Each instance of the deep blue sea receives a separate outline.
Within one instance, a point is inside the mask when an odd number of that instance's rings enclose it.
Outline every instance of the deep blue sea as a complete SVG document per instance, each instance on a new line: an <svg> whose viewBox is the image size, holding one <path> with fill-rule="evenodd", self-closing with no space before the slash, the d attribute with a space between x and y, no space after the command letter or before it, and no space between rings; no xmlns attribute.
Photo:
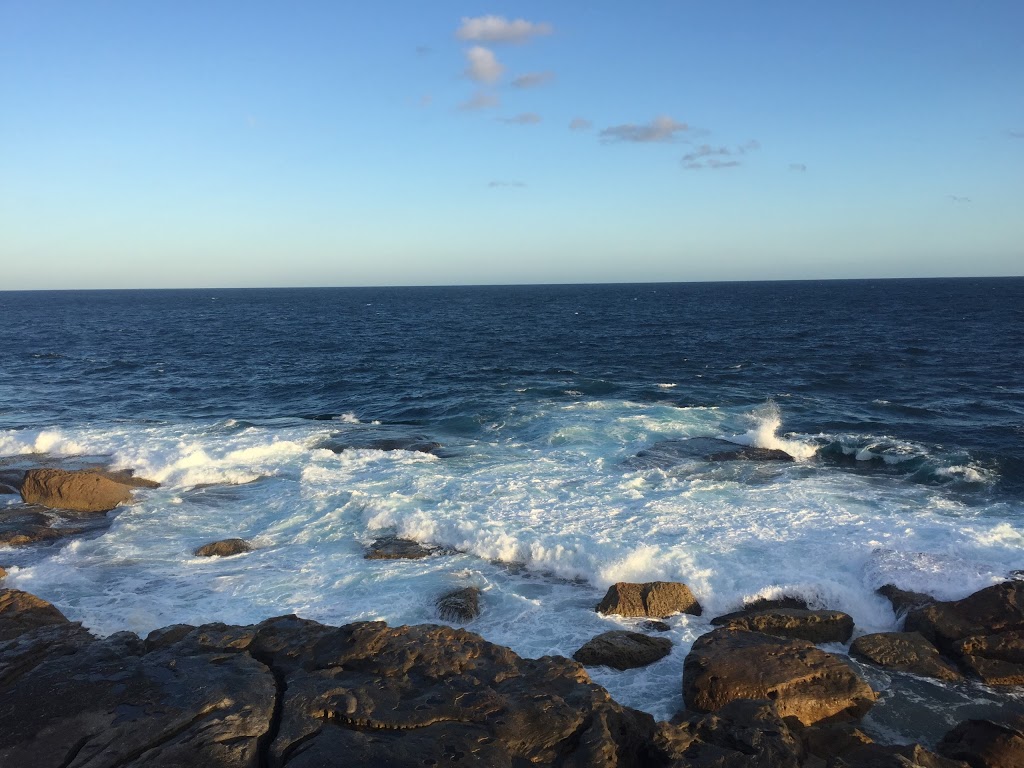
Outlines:
<svg viewBox="0 0 1024 768"><path fill-rule="evenodd" d="M681 705L678 680L683 656L711 618L757 596L791 594L853 614L860 632L892 630L897 618L874 590L886 582L953 600L1024 569L1024 278L856 281L429 288L0 292L0 455L6 463L94 456L164 483L121 511L103 534L37 550L0 550L0 564L12 564L10 583L41 595L100 633L215 620L246 623L289 611L330 623L372 618L397 623L436 621L434 599L449 588L472 584L484 590L483 614L468 627L527 656L571 653L594 634L629 622L597 616L592 609L611 582L666 579L687 581L706 608L705 616L673 618L674 654L649 669L593 673L621 702L667 717ZM379 535L392 533L458 549L461 555L406 562L364 561L361 548ZM693 437L787 450L796 462L718 462L684 448ZM202 560L190 554L201 543L234 535L253 540L257 551L234 558ZM983 693L946 691L950 719ZM380 449L416 443L440 443L434 453ZM636 455L666 442L675 448L653 461Z"/></svg>

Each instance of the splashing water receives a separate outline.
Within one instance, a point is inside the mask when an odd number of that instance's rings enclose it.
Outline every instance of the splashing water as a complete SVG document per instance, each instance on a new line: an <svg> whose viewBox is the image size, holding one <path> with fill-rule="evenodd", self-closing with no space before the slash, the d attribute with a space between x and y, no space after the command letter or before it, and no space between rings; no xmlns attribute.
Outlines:
<svg viewBox="0 0 1024 768"><path fill-rule="evenodd" d="M795 439L789 439L778 436L778 432L782 422L781 410L773 400L770 399L749 414L749 418L754 425L743 435L725 438L734 443L762 448L782 450L797 459L808 459L814 456L818 449L818 446Z"/></svg>

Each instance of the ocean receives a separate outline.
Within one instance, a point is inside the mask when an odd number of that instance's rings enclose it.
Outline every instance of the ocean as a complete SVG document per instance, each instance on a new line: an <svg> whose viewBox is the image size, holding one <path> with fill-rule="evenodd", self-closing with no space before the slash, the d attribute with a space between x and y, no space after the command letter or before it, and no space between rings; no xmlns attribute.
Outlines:
<svg viewBox="0 0 1024 768"><path fill-rule="evenodd" d="M671 618L672 655L644 670L591 670L619 701L666 719L681 707L681 660L712 618L753 598L791 595L853 615L859 632L895 630L898 619L876 589L885 584L956 600L1024 569L1024 278L795 282L419 288L0 292L0 466L95 458L163 483L114 513L109 528L45 547L0 550L9 585L38 594L101 635L127 629L142 633L173 623L250 623L286 612L332 624L379 618L393 624L437 622L435 598L460 585L482 588L482 615L466 627L525 656L572 653L593 635L636 622L597 615L593 607L615 581L681 580L691 586L705 614ZM930 736L987 707L1021 705L1019 699L975 685L914 680L913 695L890 693L865 722L898 741ZM364 561L364 546L387 534L456 549L458 554L411 561ZM795 462L707 460L695 438L786 450ZM229 536L249 539L256 551L231 558L196 558L196 546ZM867 670L871 684L886 690L890 676Z"/></svg>

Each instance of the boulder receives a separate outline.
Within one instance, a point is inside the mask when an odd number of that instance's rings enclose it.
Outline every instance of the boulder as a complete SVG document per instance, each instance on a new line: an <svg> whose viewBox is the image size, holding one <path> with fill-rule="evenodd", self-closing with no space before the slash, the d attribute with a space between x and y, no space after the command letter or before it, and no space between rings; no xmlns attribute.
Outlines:
<svg viewBox="0 0 1024 768"><path fill-rule="evenodd" d="M712 625L765 633L778 636L806 640L816 644L833 642L846 643L852 635L854 627L853 618L843 612L820 610L815 611L793 608L778 608L772 609L738 612L721 616L712 620Z"/></svg>
<svg viewBox="0 0 1024 768"><path fill-rule="evenodd" d="M480 615L480 608L479 604L480 590L476 587L465 587L445 594L436 601L436 605L439 617L443 620L455 623L462 623L470 621Z"/></svg>
<svg viewBox="0 0 1024 768"><path fill-rule="evenodd" d="M619 615L629 617L665 618L676 613L685 613L700 616L703 610L686 584L675 582L632 583L620 582L611 586L596 609L598 613Z"/></svg>
<svg viewBox="0 0 1024 768"><path fill-rule="evenodd" d="M195 556L206 557L226 557L249 552L254 548L245 540L238 538L232 538L209 543L198 548L194 552Z"/></svg>
<svg viewBox="0 0 1024 768"><path fill-rule="evenodd" d="M988 720L968 720L960 723L944 736L937 748L940 754L952 759L964 761L973 768L1021 768L1024 764L1024 718L1017 716L999 722Z"/></svg>
<svg viewBox="0 0 1024 768"><path fill-rule="evenodd" d="M417 559L426 557L435 553L438 549L425 547L416 541L394 537L386 537L374 541L364 552L364 558L368 560L388 559Z"/></svg>
<svg viewBox="0 0 1024 768"><path fill-rule="evenodd" d="M669 723L659 723L656 743L667 759L671 768L798 768L801 764L802 753L801 744L781 717L772 702L765 700L737 700L727 704L716 713L699 715L690 713Z"/></svg>
<svg viewBox="0 0 1024 768"><path fill-rule="evenodd" d="M0 566L0 580L1 580L5 579L7 575L7 571L4 567Z"/></svg>
<svg viewBox="0 0 1024 768"><path fill-rule="evenodd" d="M791 609L809 610L810 606L803 598L796 596L785 595L778 598L758 598L744 603L742 611L747 612L782 608Z"/></svg>
<svg viewBox="0 0 1024 768"><path fill-rule="evenodd" d="M649 620L640 623L639 628L650 631L663 632L667 632L671 630L671 626L666 622L654 620Z"/></svg>
<svg viewBox="0 0 1024 768"><path fill-rule="evenodd" d="M654 637L640 633L624 631L609 631L594 637L573 654L573 659L586 666L606 666L621 670L643 667L661 659L671 652L672 642L666 638Z"/></svg>
<svg viewBox="0 0 1024 768"><path fill-rule="evenodd" d="M926 594L901 589L891 584L886 584L876 590L877 593L887 598L892 605L893 610L897 617L905 616L911 610L936 602L935 598Z"/></svg>
<svg viewBox="0 0 1024 768"><path fill-rule="evenodd" d="M441 452L443 447L441 443L418 436L376 437L367 436L359 437L349 437L333 438L318 446L338 454L348 450L408 451L437 455Z"/></svg>
<svg viewBox="0 0 1024 768"><path fill-rule="evenodd" d="M984 636L972 636L959 641L954 645L954 651L960 659L962 665L985 683L991 685L1024 685L1024 630L1011 630L1005 632Z"/></svg>
<svg viewBox="0 0 1024 768"><path fill-rule="evenodd" d="M916 631L903 633L880 633L864 635L856 639L851 646L851 655L875 665L888 669L944 680L953 681L964 679L962 675L957 669L942 658L937 649Z"/></svg>
<svg viewBox="0 0 1024 768"><path fill-rule="evenodd" d="M58 469L33 469L26 472L20 491L23 500L30 504L38 504L50 508L72 510L80 512L106 512L131 499L131 490L128 486L110 479L99 473L90 471L69 471Z"/></svg>
<svg viewBox="0 0 1024 768"><path fill-rule="evenodd" d="M945 653L956 654L956 642L969 637L984 636L1014 630L1024 630L1024 581L1008 581L981 590L960 601L938 602L912 609L907 617L905 630L919 632Z"/></svg>
<svg viewBox="0 0 1024 768"><path fill-rule="evenodd" d="M735 699L768 699L773 701L782 717L793 717L807 725L827 720L856 718L864 714L875 701L876 695L851 667L836 656L823 652L807 641L781 638L761 633L723 628L698 637L684 663L683 694L687 707L702 712L716 711Z"/></svg>

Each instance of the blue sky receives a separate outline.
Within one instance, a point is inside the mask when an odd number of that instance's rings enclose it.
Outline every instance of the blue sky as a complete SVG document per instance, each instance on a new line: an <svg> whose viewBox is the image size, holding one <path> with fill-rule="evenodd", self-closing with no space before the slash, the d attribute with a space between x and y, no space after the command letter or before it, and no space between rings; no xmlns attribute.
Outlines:
<svg viewBox="0 0 1024 768"><path fill-rule="evenodd" d="M372 285L769 279L1023 274L1024 265L1024 2L916 2L464 2L68 2L0 0L0 288Z"/></svg>

